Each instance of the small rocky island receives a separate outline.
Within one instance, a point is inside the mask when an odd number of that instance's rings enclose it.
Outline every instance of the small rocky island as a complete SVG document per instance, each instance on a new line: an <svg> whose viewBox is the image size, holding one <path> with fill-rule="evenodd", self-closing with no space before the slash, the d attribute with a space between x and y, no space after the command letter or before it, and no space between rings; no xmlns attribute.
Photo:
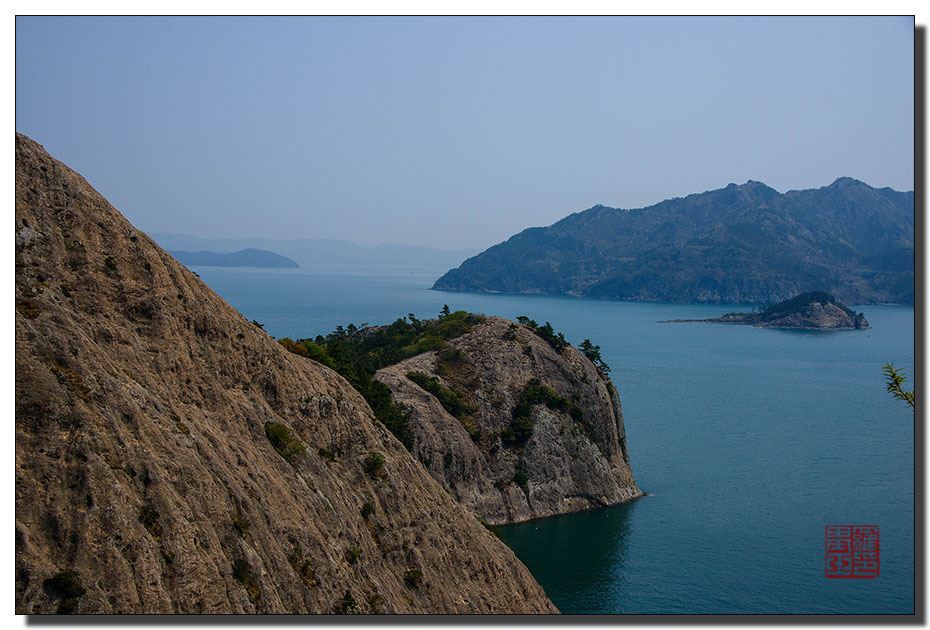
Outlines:
<svg viewBox="0 0 930 630"><path fill-rule="evenodd" d="M825 330L839 330L868 329L870 326L863 313L857 313L838 301L831 295L822 291L816 291L803 294L770 306L761 311L746 313L731 312L717 318L701 319L684 319L668 320L658 323L714 323L751 325L759 327Z"/></svg>

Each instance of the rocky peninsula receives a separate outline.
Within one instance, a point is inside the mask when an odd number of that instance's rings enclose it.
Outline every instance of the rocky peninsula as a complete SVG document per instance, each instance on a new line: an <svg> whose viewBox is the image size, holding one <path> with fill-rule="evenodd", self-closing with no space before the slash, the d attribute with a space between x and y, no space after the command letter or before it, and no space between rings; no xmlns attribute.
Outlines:
<svg viewBox="0 0 930 630"><path fill-rule="evenodd" d="M376 378L390 387L393 399L411 411L412 452L438 482L479 518L491 524L503 524L617 504L643 495L632 476L619 395L605 372L575 347L557 342L555 348L531 326L489 316L439 350L426 352L376 372ZM462 401L454 405L443 402L456 397Z"/></svg>

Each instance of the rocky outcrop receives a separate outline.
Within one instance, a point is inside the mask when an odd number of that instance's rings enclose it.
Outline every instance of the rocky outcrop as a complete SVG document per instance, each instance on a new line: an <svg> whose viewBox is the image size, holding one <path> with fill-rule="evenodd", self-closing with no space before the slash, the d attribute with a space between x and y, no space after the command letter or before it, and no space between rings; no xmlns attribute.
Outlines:
<svg viewBox="0 0 930 630"><path fill-rule="evenodd" d="M759 327L782 328L794 328L828 330L841 330L864 329L871 328L863 313L857 313L851 314L836 304L815 302L809 305L801 312L792 313L767 321L759 323Z"/></svg>
<svg viewBox="0 0 930 630"><path fill-rule="evenodd" d="M871 328L863 313L857 313L839 302L832 296L824 292L812 292L800 295L758 312L744 313L729 313L717 318L697 319L682 319L668 320L658 323L714 323L744 325L751 325L757 327L820 330L850 330Z"/></svg>
<svg viewBox="0 0 930 630"><path fill-rule="evenodd" d="M394 437L376 421L363 398L332 370L290 353L239 314L117 212L81 178L25 136L16 135L16 214L15 605L17 613L333 613L528 613L557 612L541 588L511 552L435 482Z"/></svg>
<svg viewBox="0 0 930 630"><path fill-rule="evenodd" d="M464 335L448 342L446 349L425 353L379 371L376 377L391 388L394 400L411 409L410 425L414 438L413 453L454 498L490 524L504 524L616 504L642 495L633 478L626 449L623 419L617 392L604 373L579 351L570 346L559 352L528 327L490 316ZM457 395L464 401L451 413L439 401ZM433 377L432 393L414 381L424 382Z"/></svg>

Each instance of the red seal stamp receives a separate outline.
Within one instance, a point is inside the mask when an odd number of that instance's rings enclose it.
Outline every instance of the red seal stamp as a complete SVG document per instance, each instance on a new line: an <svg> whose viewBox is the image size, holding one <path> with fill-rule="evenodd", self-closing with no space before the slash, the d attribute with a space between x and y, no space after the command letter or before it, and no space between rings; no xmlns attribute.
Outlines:
<svg viewBox="0 0 930 630"><path fill-rule="evenodd" d="M825 577L830 578L874 578L879 576L879 527L871 525L827 525L825 535Z"/></svg>

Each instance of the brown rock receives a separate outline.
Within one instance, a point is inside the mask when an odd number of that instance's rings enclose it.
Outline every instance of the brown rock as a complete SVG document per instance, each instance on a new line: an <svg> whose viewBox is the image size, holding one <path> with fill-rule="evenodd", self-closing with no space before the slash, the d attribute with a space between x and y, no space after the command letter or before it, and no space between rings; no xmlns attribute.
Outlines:
<svg viewBox="0 0 930 630"><path fill-rule="evenodd" d="M557 611L515 555L455 502L373 416L365 401L337 374L314 362L288 353L129 223L77 174L52 158L33 141L16 134L16 613L296 613L363 612L526 613ZM369 475L364 468L370 452L382 453L385 462Z"/></svg>
<svg viewBox="0 0 930 630"><path fill-rule="evenodd" d="M498 317L489 317L466 334L449 342L447 350L422 354L380 371L375 376L391 388L394 400L411 409L410 425L414 436L413 451L434 478L460 502L490 524L504 524L616 504L641 496L630 469L621 408L616 390L605 375L588 358L570 345L560 353L528 328ZM526 442L508 443L505 437L521 394L533 378L563 399L563 410L537 403L531 407L532 434ZM476 410L460 419L447 412L436 398L408 378L410 371L437 377L443 386L462 395ZM568 407L573 405L577 418L573 417Z"/></svg>

